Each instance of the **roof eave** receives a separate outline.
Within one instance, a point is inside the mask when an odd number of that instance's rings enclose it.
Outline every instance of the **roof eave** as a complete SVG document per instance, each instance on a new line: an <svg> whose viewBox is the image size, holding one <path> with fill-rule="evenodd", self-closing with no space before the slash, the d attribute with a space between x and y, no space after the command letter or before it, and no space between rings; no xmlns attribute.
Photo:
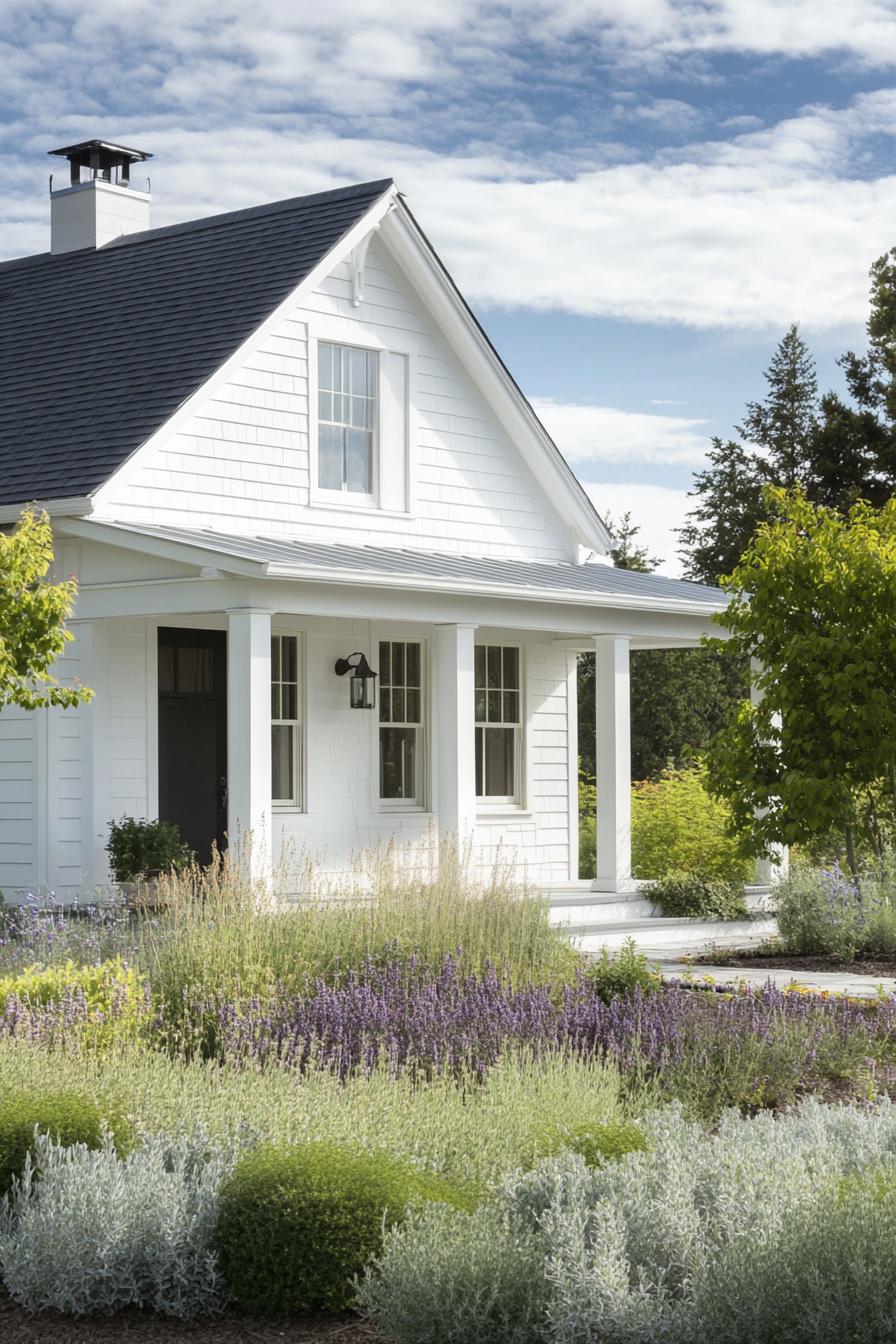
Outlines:
<svg viewBox="0 0 896 1344"><path fill-rule="evenodd" d="M463 591L483 596L534 602L546 602L580 606L592 606L708 617L727 608L727 603L690 602L679 599L562 589L546 588L535 585L495 584L469 578L461 580L456 576L442 579L427 575L372 573L270 562L267 568L267 577L282 580L401 589L406 588L416 591L453 592Z"/></svg>
<svg viewBox="0 0 896 1344"><path fill-rule="evenodd" d="M77 496L71 497L40 499L0 505L0 524L15 523L21 516L24 509L31 508L47 513L51 518L86 517L92 513L94 505L92 496Z"/></svg>

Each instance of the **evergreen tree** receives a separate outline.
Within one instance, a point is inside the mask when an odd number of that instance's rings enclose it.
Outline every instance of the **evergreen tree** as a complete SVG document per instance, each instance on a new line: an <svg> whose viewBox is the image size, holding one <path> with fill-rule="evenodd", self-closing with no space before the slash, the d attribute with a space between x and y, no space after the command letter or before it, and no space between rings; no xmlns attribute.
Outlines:
<svg viewBox="0 0 896 1344"><path fill-rule="evenodd" d="M836 393L828 393L822 401L822 423L819 431L815 481L805 485L808 498L844 513L857 499L864 499L878 507L887 502L896 488L896 247L876 260L871 268L871 305L867 326L868 348L864 356L849 351L839 360L853 405L846 404Z"/></svg>
<svg viewBox="0 0 896 1344"><path fill-rule="evenodd" d="M660 558L649 555L647 548L636 544L636 540L641 528L633 522L631 511L625 511L617 525L608 513L605 518L606 524L616 543L609 552L615 567L643 573L650 573L661 563Z"/></svg>
<svg viewBox="0 0 896 1344"><path fill-rule="evenodd" d="M769 483L790 488L799 485L812 495L816 477L815 449L819 430L820 407L814 361L795 324L783 337L765 374L767 393L763 401L748 403L742 423L734 431L745 443L713 438L708 468L696 474L692 495L697 501L679 535L687 576L712 585L733 570L766 514L762 489Z"/></svg>

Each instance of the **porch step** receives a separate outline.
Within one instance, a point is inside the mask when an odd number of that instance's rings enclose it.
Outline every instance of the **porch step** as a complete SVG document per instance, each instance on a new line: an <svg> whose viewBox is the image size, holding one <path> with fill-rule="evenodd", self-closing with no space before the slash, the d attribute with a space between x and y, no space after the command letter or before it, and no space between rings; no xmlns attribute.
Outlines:
<svg viewBox="0 0 896 1344"><path fill-rule="evenodd" d="M595 891L589 881L553 884L548 893L550 919L552 924L567 931L577 946L586 952L596 953L603 947L616 952L627 939L633 939L641 953L661 959L676 955L694 955L714 948L739 948L757 945L777 932L768 888L755 886L746 888L745 899L751 917L745 920L727 921L698 918L662 916L649 898L650 884L646 883L632 893L603 893Z"/></svg>
<svg viewBox="0 0 896 1344"><path fill-rule="evenodd" d="M575 945L584 952L597 953L604 947L611 951L618 951L628 939L633 939L640 953L660 959L668 959L673 956L699 954L717 948L746 948L758 945L777 932L775 920L769 916L739 921L720 921L685 918L656 917L576 924L553 921L567 930Z"/></svg>

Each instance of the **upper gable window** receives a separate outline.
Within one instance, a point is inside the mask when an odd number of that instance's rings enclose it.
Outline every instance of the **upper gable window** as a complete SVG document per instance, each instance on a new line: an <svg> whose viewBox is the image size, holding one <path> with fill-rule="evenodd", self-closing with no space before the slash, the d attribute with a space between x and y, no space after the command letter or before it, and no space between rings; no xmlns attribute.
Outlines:
<svg viewBox="0 0 896 1344"><path fill-rule="evenodd" d="M319 489L372 497L375 491L375 472L379 407L379 356L373 351L320 341L318 348L318 483Z"/></svg>

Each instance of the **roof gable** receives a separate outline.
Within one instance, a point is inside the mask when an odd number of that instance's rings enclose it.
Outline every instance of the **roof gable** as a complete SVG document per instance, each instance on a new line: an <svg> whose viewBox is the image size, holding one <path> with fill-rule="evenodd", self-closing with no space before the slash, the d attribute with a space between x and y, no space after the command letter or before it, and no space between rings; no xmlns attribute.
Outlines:
<svg viewBox="0 0 896 1344"><path fill-rule="evenodd" d="M0 264L0 505L87 495L96 490L206 382L392 187L391 180L381 180L127 236L104 247L53 256L46 254Z"/></svg>

